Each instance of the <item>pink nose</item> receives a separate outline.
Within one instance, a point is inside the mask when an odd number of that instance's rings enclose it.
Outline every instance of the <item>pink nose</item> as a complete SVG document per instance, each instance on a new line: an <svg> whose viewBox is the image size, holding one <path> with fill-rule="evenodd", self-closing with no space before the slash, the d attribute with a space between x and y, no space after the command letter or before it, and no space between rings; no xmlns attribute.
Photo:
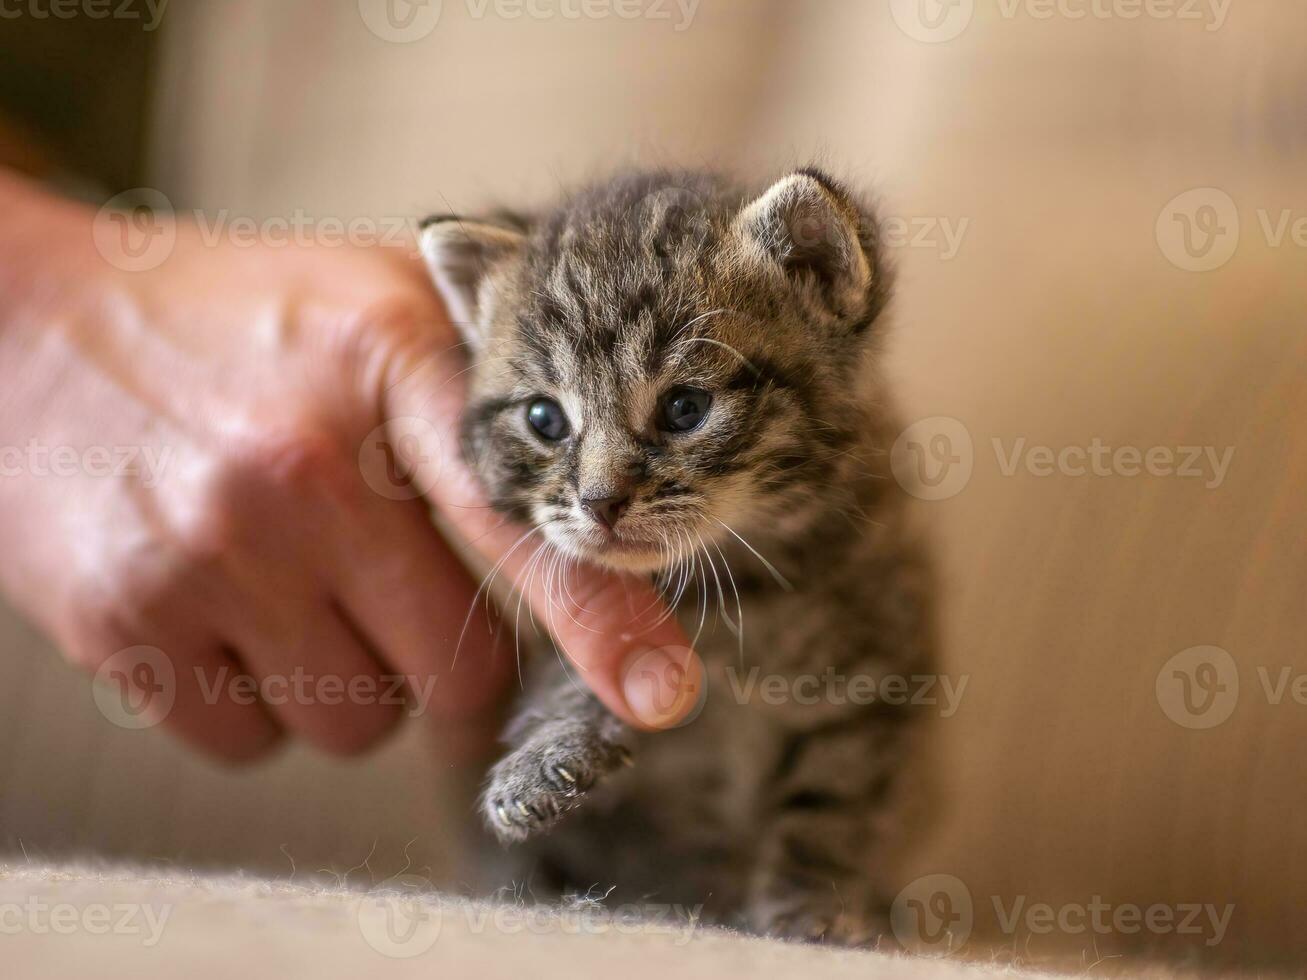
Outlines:
<svg viewBox="0 0 1307 980"><path fill-rule="evenodd" d="M596 521L610 531L630 506L630 495L617 496L586 498L580 500L582 508Z"/></svg>

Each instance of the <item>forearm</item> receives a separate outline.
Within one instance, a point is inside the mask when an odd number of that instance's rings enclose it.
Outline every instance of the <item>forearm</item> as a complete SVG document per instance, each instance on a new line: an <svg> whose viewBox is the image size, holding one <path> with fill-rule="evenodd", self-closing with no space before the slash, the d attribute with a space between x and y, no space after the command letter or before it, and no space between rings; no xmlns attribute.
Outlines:
<svg viewBox="0 0 1307 980"><path fill-rule="evenodd" d="M40 358L43 338L59 325L105 275L97 266L91 234L92 214L88 208L61 200L34 182L0 168L0 275L0 444L9 444L31 426L32 400L41 390L33 373L34 361Z"/></svg>

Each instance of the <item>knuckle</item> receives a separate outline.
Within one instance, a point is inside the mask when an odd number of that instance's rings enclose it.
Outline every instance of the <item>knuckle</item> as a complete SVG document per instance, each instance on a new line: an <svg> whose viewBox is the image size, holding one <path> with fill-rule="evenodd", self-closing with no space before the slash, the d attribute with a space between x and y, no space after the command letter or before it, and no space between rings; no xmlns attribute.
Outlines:
<svg viewBox="0 0 1307 980"><path fill-rule="evenodd" d="M208 568L218 565L222 559L240 539L238 512L222 494L203 493L185 512L174 519L172 530L179 550L189 564L196 568Z"/></svg>
<svg viewBox="0 0 1307 980"><path fill-rule="evenodd" d="M278 489L299 493L307 493L335 483L342 472L343 454L338 441L323 428L312 424L298 424L279 428L266 429L245 439L238 448L230 468L237 478L253 476L258 482Z"/></svg>
<svg viewBox="0 0 1307 980"><path fill-rule="evenodd" d="M354 495L353 475L338 440L322 426L294 424L241 435L212 463L198 480L191 498L180 505L174 518L174 532L183 551L192 561L207 565L217 562L230 549L250 540L268 526L270 515L286 513L286 506L324 497L348 501Z"/></svg>

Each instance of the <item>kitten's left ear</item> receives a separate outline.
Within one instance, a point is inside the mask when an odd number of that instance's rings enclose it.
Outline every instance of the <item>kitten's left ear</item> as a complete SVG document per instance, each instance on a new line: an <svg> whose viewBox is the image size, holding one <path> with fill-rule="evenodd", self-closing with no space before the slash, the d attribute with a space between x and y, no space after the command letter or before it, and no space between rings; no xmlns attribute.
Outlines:
<svg viewBox="0 0 1307 980"><path fill-rule="evenodd" d="M816 169L803 169L779 180L737 215L734 226L747 260L776 264L788 276L817 283L839 316L859 316L874 302L875 254L874 238L866 233L864 216L844 191L830 178Z"/></svg>
<svg viewBox="0 0 1307 980"><path fill-rule="evenodd" d="M428 218L420 227L420 248L429 271L460 333L475 348L480 346L482 326L480 316L484 299L482 288L491 269L499 263L519 253L526 239L521 231L489 223L465 220L454 216Z"/></svg>

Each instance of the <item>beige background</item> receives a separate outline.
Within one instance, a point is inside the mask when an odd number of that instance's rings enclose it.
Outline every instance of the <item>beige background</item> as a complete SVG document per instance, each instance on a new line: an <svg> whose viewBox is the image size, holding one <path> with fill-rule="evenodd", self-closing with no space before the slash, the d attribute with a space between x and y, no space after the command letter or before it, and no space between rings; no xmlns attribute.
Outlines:
<svg viewBox="0 0 1307 980"><path fill-rule="evenodd" d="M394 216L540 200L572 180L630 162L722 165L757 177L810 158L878 191L890 216L967 225L956 257L931 244L896 249L902 275L892 362L908 420L945 416L959 421L974 448L971 480L953 497L919 505L939 539L945 595L946 672L969 683L959 712L937 724L936 778L946 790L933 831L905 861L904 878L929 872L956 875L974 897L979 936L1030 962L1087 963L1144 946L1205 961L1278 959L1306 954L1302 752L1307 705L1268 700L1257 671L1306 671L1307 248L1269 245L1257 212L1307 214L1302 178L1307 157L1307 8L1277 0L1234 0L1219 30L1208 20L1003 16L1003 5L980 0L968 29L949 43L920 43L897 27L888 2L705 0L686 31L656 21L473 18L463 0L446 0L437 29L416 44L389 44L368 32L353 2L223 0L170 9L152 148L153 181L179 205L239 215ZM86 686L18 625L3 627L0 829L11 848L52 855L91 853L206 866L348 870L373 854L358 876L400 869L405 848L423 873L459 878L448 787L457 780L416 729L369 760L335 763L297 751L248 775L212 772L154 734L114 730L96 713ZM1084 904L1098 896L1112 903L1234 903L1229 936L1212 949L1204 937L1002 934L992 900ZM1171 476L1004 476L992 446L1032 445L1235 448L1221 486ZM1219 270L1188 273L1169 261L1154 230L1169 201L1193 187L1217 187L1235 201L1242 229L1236 254ZM1210 643L1231 653L1241 690L1233 714L1216 728L1195 731L1167 718L1155 692L1159 670L1180 650Z"/></svg>

